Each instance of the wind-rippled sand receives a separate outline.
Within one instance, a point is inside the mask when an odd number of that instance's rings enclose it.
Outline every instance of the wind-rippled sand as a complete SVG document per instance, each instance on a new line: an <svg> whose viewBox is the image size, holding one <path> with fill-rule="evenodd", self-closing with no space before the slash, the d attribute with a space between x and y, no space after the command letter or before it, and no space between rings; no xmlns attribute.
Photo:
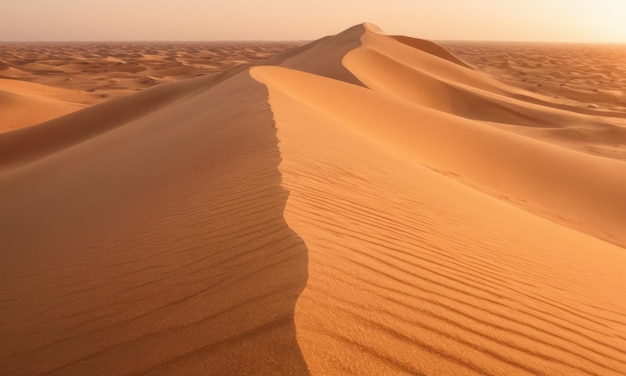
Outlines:
<svg viewBox="0 0 626 376"><path fill-rule="evenodd" d="M621 109L561 98L505 83L434 43L413 38L387 36L371 24L362 24L258 63L215 74L166 84L80 110L40 124L0 134L0 374L46 374L245 374L620 375L626 373L626 127Z"/></svg>

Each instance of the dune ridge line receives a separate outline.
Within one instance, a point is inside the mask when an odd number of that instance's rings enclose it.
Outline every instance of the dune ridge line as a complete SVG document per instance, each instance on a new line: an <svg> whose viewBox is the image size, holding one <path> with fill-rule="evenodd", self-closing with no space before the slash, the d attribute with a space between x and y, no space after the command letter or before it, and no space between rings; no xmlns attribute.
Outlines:
<svg viewBox="0 0 626 376"><path fill-rule="evenodd" d="M0 374L115 375L120 374L251 374L330 375L341 374L620 375L626 373L626 190L625 124L602 109L579 111L489 76L433 42L388 34L367 22L271 58L215 74L162 85L73 112L64 116L0 134Z"/></svg>

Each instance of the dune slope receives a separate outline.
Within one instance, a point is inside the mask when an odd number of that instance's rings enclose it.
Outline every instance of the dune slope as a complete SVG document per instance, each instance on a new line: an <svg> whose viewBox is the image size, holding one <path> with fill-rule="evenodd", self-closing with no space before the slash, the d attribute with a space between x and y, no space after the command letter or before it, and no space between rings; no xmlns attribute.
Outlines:
<svg viewBox="0 0 626 376"><path fill-rule="evenodd" d="M86 107L82 104L78 103L80 96L67 90L52 88L44 85L14 80L0 79L0 113L0 132L4 132L32 125L62 116Z"/></svg>
<svg viewBox="0 0 626 376"><path fill-rule="evenodd" d="M351 87L279 68L255 68L252 75L270 87L270 99L278 130L282 160L280 167L286 188L291 192L284 215L289 225L307 244L309 259L309 279L296 307L297 337L312 374L576 374L618 374L626 368L626 358L622 349L626 339L618 333L626 327L623 313L624 281L621 271L626 262L625 250L533 215L445 176L457 176L452 170L433 169L429 156L439 154L418 142L409 145L422 152L409 154L396 144L389 144L382 133L387 133L403 140L424 136L438 148L449 150L454 146L420 128L397 127L398 108L386 109L379 97L379 107L373 108L364 89L360 97ZM330 93L355 101L363 108L378 110L393 120L386 124L382 118L374 118L370 111L355 112L344 103L331 102L349 114L339 114L309 97L312 93ZM504 169L483 159L469 161L499 175ZM489 144L489 137L472 151L470 145L458 155L467 157ZM380 129L362 129L363 124L373 124ZM418 119L421 112L400 115ZM428 124L438 129L444 122Z"/></svg>
<svg viewBox="0 0 626 376"><path fill-rule="evenodd" d="M268 60L264 66L242 67L220 74L164 85L0 136L0 374L363 374L441 374L618 375L626 373L626 192L626 158L618 152L625 143L622 123L598 113L579 114L539 100L477 71L433 43L404 37L388 37L371 24L362 24Z"/></svg>
<svg viewBox="0 0 626 376"><path fill-rule="evenodd" d="M306 245L286 225L282 213L287 195L277 168L280 159L265 88L243 73L220 85L211 86L194 95L163 104L158 110L122 121L100 115L100 133L70 145L72 118L44 124L28 130L52 135L35 145L49 152L28 163L11 162L12 167L0 177L2 242L3 246L0 285L2 328L0 374L116 374L139 373L161 374L246 373L251 371L295 374L307 370L295 339L293 316L295 302L307 279ZM75 115L93 121L94 113L110 109L105 105ZM45 148L40 144L45 141L57 146L63 141L64 148ZM112 110L125 108L125 100L110 104ZM129 99L138 108L144 96ZM195 92L193 83L185 85L187 94ZM153 104L148 96L146 106Z"/></svg>

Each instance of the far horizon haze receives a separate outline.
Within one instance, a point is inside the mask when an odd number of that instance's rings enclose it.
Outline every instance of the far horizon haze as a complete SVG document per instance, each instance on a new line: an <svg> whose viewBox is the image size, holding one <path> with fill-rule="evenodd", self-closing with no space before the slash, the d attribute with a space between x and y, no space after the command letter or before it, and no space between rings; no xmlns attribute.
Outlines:
<svg viewBox="0 0 626 376"><path fill-rule="evenodd" d="M341 1L321 0L314 2L295 2L283 0L267 0L262 2L241 0L109 0L102 2L89 2L81 0L4 0L0 8L0 41L100 41L183 40L187 41L212 40L310 40L338 32L353 25L371 21L388 33L408 35L425 39L442 40L525 41L600 43L626 43L626 22L622 19L626 13L626 0L584 0L578 1L556 0L536 0L496 2L491 0L456 1L396 0L389 2L346 0Z"/></svg>

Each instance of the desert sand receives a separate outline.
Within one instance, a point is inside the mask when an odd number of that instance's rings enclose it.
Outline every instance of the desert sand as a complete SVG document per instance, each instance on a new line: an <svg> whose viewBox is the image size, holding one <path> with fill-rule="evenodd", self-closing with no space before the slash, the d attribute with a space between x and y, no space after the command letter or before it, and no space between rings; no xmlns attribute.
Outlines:
<svg viewBox="0 0 626 376"><path fill-rule="evenodd" d="M86 105L80 103L81 99L81 95L68 90L55 88L49 86L27 82L19 80L0 79L0 104L2 107L0 114L0 132L12 130L39 123L62 116L86 107Z"/></svg>
<svg viewBox="0 0 626 376"><path fill-rule="evenodd" d="M0 132L35 124L61 116L86 106L104 102L111 99L131 94L164 83L192 78L208 74L218 73L236 66L260 60L293 48L300 43L292 42L74 42L40 42L34 43L0 42L0 105L11 110L0 113ZM25 81L38 85L26 86Z"/></svg>
<svg viewBox="0 0 626 376"><path fill-rule="evenodd" d="M624 89L626 82L626 63L624 59L625 45L592 44L521 43L467 42L458 43L450 42L442 42L442 46L472 65L487 73L494 75L500 80L519 87L557 99L586 103L592 108L596 106L609 110L621 111L622 118L626 107L626 93Z"/></svg>
<svg viewBox="0 0 626 376"><path fill-rule="evenodd" d="M606 101L584 95L564 96L517 79L507 66L500 72L478 64L479 53L463 55L426 40L386 35L373 24L363 24L261 61L209 75L166 83L89 106L45 122L0 133L0 374L22 375L215 374L620 375L626 373L626 124L619 91ZM55 107L89 104L54 91ZM32 99L40 85L19 91L9 82L21 102ZM526 57L546 71L545 56L534 52ZM493 51L491 63L503 55Z"/></svg>

